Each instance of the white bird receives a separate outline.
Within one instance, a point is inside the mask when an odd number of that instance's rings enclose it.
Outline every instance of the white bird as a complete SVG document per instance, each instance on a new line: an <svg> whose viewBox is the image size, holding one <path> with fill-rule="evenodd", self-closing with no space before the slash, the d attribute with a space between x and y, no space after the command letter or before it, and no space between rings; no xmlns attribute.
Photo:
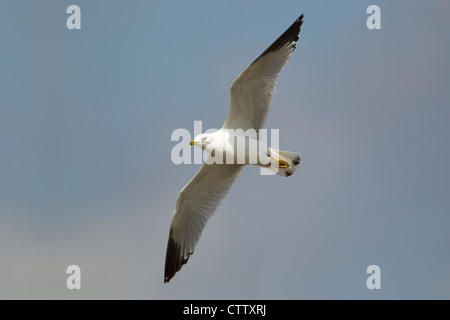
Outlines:
<svg viewBox="0 0 450 320"><path fill-rule="evenodd" d="M282 176L289 176L293 174L300 162L300 154L269 148L259 141L257 131L262 128L266 118L279 74L295 49L303 21L303 13L286 31L253 62L244 71L233 83L230 89L231 103L228 116L222 128L215 132L207 134L201 134L191 141L191 145L197 145L210 153L209 157L195 176L181 191L177 200L170 227L166 256L164 282L169 282L187 261L194 250L196 244L207 221L219 205L245 164L255 164L268 168ZM255 155L249 148L252 142L257 146L257 160L251 163L250 158ZM244 147L237 150L235 140L246 140Z"/></svg>

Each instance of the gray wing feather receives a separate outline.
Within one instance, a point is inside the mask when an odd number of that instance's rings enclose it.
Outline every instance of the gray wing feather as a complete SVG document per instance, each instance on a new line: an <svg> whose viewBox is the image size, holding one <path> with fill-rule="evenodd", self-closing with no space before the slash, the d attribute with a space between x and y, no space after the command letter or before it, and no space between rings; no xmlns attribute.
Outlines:
<svg viewBox="0 0 450 320"><path fill-rule="evenodd" d="M278 77L282 69L295 49L303 21L303 13L287 30L248 67L243 72L233 83L230 89L231 103L228 116L223 126L226 129L241 129L246 130L250 128L258 130L263 126L271 103L272 94L275 90Z"/></svg>
<svg viewBox="0 0 450 320"><path fill-rule="evenodd" d="M191 181L183 188L178 197L169 232L169 237L166 254L164 282L168 282L181 268L186 263L193 252L196 244L207 221L214 212L228 191L242 169L243 165L223 164L207 164L205 163Z"/></svg>

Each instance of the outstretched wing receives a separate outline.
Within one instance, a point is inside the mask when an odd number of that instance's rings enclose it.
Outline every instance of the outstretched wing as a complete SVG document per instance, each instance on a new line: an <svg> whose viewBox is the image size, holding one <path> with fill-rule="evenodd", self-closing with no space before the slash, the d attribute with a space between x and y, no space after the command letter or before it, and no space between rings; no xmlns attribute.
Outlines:
<svg viewBox="0 0 450 320"><path fill-rule="evenodd" d="M275 91L277 79L283 67L286 63L296 47L296 42L299 38L300 29L303 22L303 13L288 29L247 68L244 71L233 83L230 90L231 98L231 104L228 116L223 126L226 129L241 129L246 130L250 128L258 130L262 127L266 118L270 105L272 97L272 93Z"/></svg>
<svg viewBox="0 0 450 320"><path fill-rule="evenodd" d="M187 261L189 257L193 252L196 244L207 221L217 208L241 170L244 165L224 164L207 164L205 163L191 181L183 188L178 197L170 228L169 237L166 254L164 282L169 282Z"/></svg>

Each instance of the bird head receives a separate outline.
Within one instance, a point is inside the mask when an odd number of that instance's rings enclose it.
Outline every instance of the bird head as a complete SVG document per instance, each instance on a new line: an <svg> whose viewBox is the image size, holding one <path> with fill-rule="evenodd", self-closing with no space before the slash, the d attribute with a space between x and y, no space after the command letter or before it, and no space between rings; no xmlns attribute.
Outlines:
<svg viewBox="0 0 450 320"><path fill-rule="evenodd" d="M206 134L201 134L195 137L194 140L191 140L190 145L195 145L204 149L208 146L212 139L212 138L211 134L205 133Z"/></svg>

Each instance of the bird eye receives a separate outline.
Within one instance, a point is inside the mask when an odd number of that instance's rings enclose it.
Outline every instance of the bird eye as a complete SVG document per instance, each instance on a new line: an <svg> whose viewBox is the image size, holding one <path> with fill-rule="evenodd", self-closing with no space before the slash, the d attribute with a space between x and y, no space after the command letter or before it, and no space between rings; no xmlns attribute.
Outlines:
<svg viewBox="0 0 450 320"><path fill-rule="evenodd" d="M206 137L204 137L203 136L202 141L205 141L206 139Z"/></svg>

